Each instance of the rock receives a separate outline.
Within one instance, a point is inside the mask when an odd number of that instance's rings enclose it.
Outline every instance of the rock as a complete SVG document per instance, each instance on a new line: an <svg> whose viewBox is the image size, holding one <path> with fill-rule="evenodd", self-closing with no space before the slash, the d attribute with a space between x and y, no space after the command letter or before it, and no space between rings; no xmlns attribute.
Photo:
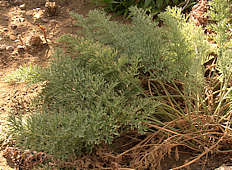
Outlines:
<svg viewBox="0 0 232 170"><path fill-rule="evenodd" d="M29 10L27 11L26 11L25 15L28 16L32 16L33 14L33 10Z"/></svg>
<svg viewBox="0 0 232 170"><path fill-rule="evenodd" d="M0 1L0 7L9 7L10 6L9 2L5 1Z"/></svg>
<svg viewBox="0 0 232 170"><path fill-rule="evenodd" d="M48 23L49 20L45 18L41 18L41 21L45 23Z"/></svg>
<svg viewBox="0 0 232 170"><path fill-rule="evenodd" d="M25 20L25 18L18 18L19 23L20 22L24 22Z"/></svg>
<svg viewBox="0 0 232 170"><path fill-rule="evenodd" d="M37 20L42 18L43 14L44 16L44 11L39 8L37 8L33 10L33 19Z"/></svg>
<svg viewBox="0 0 232 170"><path fill-rule="evenodd" d="M41 18L41 14L40 13L36 13L33 17L33 19L37 20Z"/></svg>
<svg viewBox="0 0 232 170"><path fill-rule="evenodd" d="M15 30L17 27L17 25L13 24L10 26L12 30Z"/></svg>
<svg viewBox="0 0 232 170"><path fill-rule="evenodd" d="M26 8L25 4L26 3L23 4L18 7L22 10L25 10L25 6Z"/></svg>
<svg viewBox="0 0 232 170"><path fill-rule="evenodd" d="M25 18L19 17L21 18L17 17L15 17L11 20L15 23L22 22L26 21L25 20Z"/></svg>
<svg viewBox="0 0 232 170"><path fill-rule="evenodd" d="M38 47L42 45L43 43L43 42L40 37L41 36L37 36L35 35L31 37L29 41L29 45L31 46L35 46Z"/></svg>
<svg viewBox="0 0 232 170"><path fill-rule="evenodd" d="M10 37L9 38L13 41L14 41L18 38L14 35L12 34L8 36Z"/></svg>
<svg viewBox="0 0 232 170"><path fill-rule="evenodd" d="M2 51L6 50L6 45L2 45L4 44L0 45L0 51Z"/></svg>
<svg viewBox="0 0 232 170"><path fill-rule="evenodd" d="M7 46L6 49L7 51L12 52L14 51L14 47L12 46Z"/></svg>
<svg viewBox="0 0 232 170"><path fill-rule="evenodd" d="M54 19L53 19L49 21L49 24L54 25L58 24L58 22Z"/></svg>
<svg viewBox="0 0 232 170"><path fill-rule="evenodd" d="M12 4L15 5L20 5L24 4L23 0L13 0Z"/></svg>
<svg viewBox="0 0 232 170"><path fill-rule="evenodd" d="M19 46L18 44L17 49L24 49L24 46L20 45Z"/></svg>
<svg viewBox="0 0 232 170"><path fill-rule="evenodd" d="M52 16L56 16L58 13L58 5L57 7L56 2L51 2L47 1L45 5L45 12L47 15L47 16L51 17Z"/></svg>
<svg viewBox="0 0 232 170"><path fill-rule="evenodd" d="M6 21L9 21L9 17L7 16L2 16L2 19Z"/></svg>
<svg viewBox="0 0 232 170"><path fill-rule="evenodd" d="M17 48L18 53L23 53L25 51L25 47L21 45L18 45Z"/></svg>
<svg viewBox="0 0 232 170"><path fill-rule="evenodd" d="M8 32L9 31L8 28L3 28L4 33L5 32Z"/></svg>

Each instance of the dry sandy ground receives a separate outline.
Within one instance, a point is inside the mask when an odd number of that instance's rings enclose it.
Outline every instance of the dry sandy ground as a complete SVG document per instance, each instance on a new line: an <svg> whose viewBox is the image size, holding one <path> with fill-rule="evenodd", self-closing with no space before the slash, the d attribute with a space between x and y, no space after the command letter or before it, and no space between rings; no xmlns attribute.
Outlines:
<svg viewBox="0 0 232 170"><path fill-rule="evenodd" d="M15 0L8 1L4 0L0 0L0 147L6 136L4 130L6 127L6 122L8 114L13 110L19 113L27 112L26 108L28 103L26 98L30 98L36 90L35 89L27 90L23 84L16 84L3 82L3 78L8 74L15 70L20 66L30 64L28 63L37 64L43 66L46 64L51 55L53 50L52 46L54 41L63 34L75 32L78 28L72 25L73 21L69 15L70 10L82 14L87 14L89 10L96 7L92 4L82 0L70 0L66 2L57 0L57 12L55 16L49 16L45 11L45 0L39 0L35 1L27 0ZM0 170L8 170L13 169L7 163L2 154L4 154L0 150ZM39 23L46 30L48 45L46 43L42 29L34 23ZM40 37L42 41L39 44L33 43L33 37ZM28 49L24 47L28 44ZM3 150L2 146L1 150Z"/></svg>

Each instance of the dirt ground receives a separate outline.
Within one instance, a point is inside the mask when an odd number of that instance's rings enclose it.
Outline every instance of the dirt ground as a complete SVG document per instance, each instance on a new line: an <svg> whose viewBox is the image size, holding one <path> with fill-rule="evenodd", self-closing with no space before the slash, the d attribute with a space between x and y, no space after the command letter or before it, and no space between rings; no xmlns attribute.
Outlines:
<svg viewBox="0 0 232 170"><path fill-rule="evenodd" d="M45 5L45 0L39 0L35 1L27 0L0 0L0 170L10 170L14 169L9 166L6 161L1 150L4 148L4 142L7 142L4 130L6 127L6 118L13 110L15 114L19 114L23 112L28 112L27 107L30 101L30 98L34 96L39 89L37 85L28 90L23 83L7 83L3 81L4 77L21 66L24 65L28 65L29 63L36 64L43 66L46 65L53 52L53 47L55 40L65 33L74 33L78 28L73 25L73 21L69 15L69 11L77 12L84 15L88 13L88 11L95 8L95 6L85 0L70 0L66 2L63 0L57 0L57 8L50 11ZM225 162L220 162L223 158L218 159L213 167L218 167ZM176 160L169 159L171 164L176 164ZM201 169L201 165L197 165L197 169ZM212 164L218 158L213 158ZM169 166L164 166L164 169L168 169ZM167 160L162 163L167 164ZM228 156L226 160L231 159ZM228 166L224 169L230 169ZM47 34L45 38L44 32ZM215 169L210 167L207 169ZM36 25L37 22L41 25Z"/></svg>
<svg viewBox="0 0 232 170"><path fill-rule="evenodd" d="M26 65L30 63L37 64L42 66L46 64L52 53L53 49L53 44L57 38L66 33L73 33L78 29L73 25L73 21L69 15L69 11L77 12L81 14L87 14L89 10L93 9L95 6L89 2L81 0L57 1L56 4L55 12L49 11L49 7L45 7L45 0L39 0L35 1L27 0L0 0L0 147L5 139L5 134L4 130L6 126L6 120L8 115L12 110L16 113L26 111L27 105L30 98L36 91L37 87L33 87L31 90L27 90L24 84L7 83L3 81L4 77L21 66ZM0 151L0 170L8 170L12 169L7 163ZM46 40L42 29L45 28L46 34ZM39 23L42 28L35 24Z"/></svg>

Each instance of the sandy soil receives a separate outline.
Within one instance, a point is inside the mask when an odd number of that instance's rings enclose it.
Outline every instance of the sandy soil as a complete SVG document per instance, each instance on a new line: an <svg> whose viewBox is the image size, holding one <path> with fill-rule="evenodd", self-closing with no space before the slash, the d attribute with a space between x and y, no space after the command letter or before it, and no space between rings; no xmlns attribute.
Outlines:
<svg viewBox="0 0 232 170"><path fill-rule="evenodd" d="M62 35L68 33L73 33L78 29L72 24L73 22L69 14L70 11L77 12L81 14L87 14L89 10L95 8L95 6L87 1L79 0L69 0L67 4L63 1L57 1L56 6L57 13L53 16L49 16L48 11L46 13L45 0L30 1L30 0L15 1L11 0L10 1L0 0L0 145L6 142L6 136L4 130L6 127L6 122L8 114L13 110L19 113L26 112L27 102L28 102L27 97L33 96L35 89L27 90L23 84L11 84L3 82L3 78L8 74L15 70L20 66L29 64L29 63L41 65L42 66L46 64L52 53L53 49L53 42ZM8 170L13 169L7 163L0 150L0 170ZM34 23L39 23L46 30L48 45L46 42L42 29ZM33 42L33 37L40 37L42 41L39 43ZM1 149L3 150L5 146L2 145Z"/></svg>

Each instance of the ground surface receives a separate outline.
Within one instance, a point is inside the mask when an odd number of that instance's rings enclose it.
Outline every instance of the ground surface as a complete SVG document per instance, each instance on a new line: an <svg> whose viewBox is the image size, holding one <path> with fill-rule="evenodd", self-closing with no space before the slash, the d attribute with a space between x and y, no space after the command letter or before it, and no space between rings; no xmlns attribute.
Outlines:
<svg viewBox="0 0 232 170"><path fill-rule="evenodd" d="M38 0L34 2L30 0L15 1L11 0L11 4L7 1L0 0L0 148L3 149L4 145L3 141L6 142L5 136L6 120L8 115L14 110L14 114L20 114L29 112L28 107L30 100L36 93L39 89L38 86L33 86L30 90L26 89L24 84L8 83L4 82L3 78L8 74L15 70L20 66L31 63L43 66L47 64L48 59L50 58L53 51L53 44L58 37L67 33L74 33L78 28L73 25L73 21L69 15L70 10L82 14L87 14L89 10L90 10L96 7L92 4L82 0L69 0L68 3L64 3L64 1L58 0L58 12L56 16L48 16L45 12L43 16L45 8L45 0ZM217 167L223 163L224 158L212 158L211 164L205 169L215 169L212 167ZM0 150L0 170L9 170L14 169L9 166L3 156ZM164 166L164 169L168 169L168 164L177 165L185 163L183 162L178 163L173 159L168 159L163 162ZM41 28L34 23L39 23L46 29L48 45L46 45L46 41ZM36 38L34 41L33 37L40 37L42 41L37 43ZM202 164L194 167L198 169L201 169ZM230 157L226 157L226 161L230 159ZM228 166L224 169L230 169ZM25 6L21 5L25 3Z"/></svg>
<svg viewBox="0 0 232 170"><path fill-rule="evenodd" d="M58 12L56 16L48 16L46 12L44 12L45 8L45 0L29 1L31 0L15 1L0 1L0 133L1 145L5 137L4 132L7 116L12 110L18 112L26 112L28 101L35 92L37 87L32 88L31 90L27 90L23 84L10 84L2 81L5 76L20 66L31 63L41 65L45 65L52 52L52 44L61 35L74 32L78 29L72 25L72 20L69 16L69 12L72 11L82 14L87 14L89 10L95 7L91 4L82 0L70 0L66 3L57 1L58 8ZM13 169L7 163L0 151L0 170L8 170ZM34 23L39 23L46 29L48 45L41 45L46 43L42 30ZM41 37L42 43L38 44L31 42L33 37ZM27 45L28 45L28 49L21 47ZM25 7L22 5L25 4Z"/></svg>

